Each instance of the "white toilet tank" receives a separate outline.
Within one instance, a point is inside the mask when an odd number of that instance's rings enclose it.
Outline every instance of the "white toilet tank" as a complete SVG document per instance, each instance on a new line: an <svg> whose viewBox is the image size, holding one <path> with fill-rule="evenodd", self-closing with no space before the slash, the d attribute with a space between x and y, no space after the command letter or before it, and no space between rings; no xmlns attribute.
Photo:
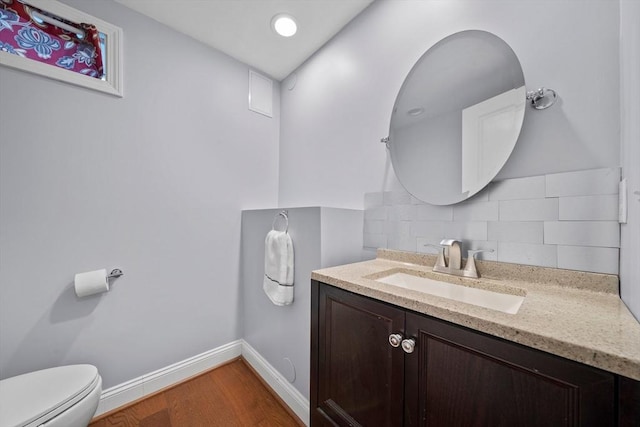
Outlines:
<svg viewBox="0 0 640 427"><path fill-rule="evenodd" d="M96 410L101 392L102 381L96 367L89 365L69 365L37 371L17 376L0 381L0 427L35 427L43 425L47 427L86 427Z"/></svg>

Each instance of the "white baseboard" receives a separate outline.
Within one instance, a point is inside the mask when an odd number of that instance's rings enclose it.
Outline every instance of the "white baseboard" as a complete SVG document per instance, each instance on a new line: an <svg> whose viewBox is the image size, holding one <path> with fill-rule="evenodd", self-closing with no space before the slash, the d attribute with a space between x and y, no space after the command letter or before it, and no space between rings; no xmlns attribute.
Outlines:
<svg viewBox="0 0 640 427"><path fill-rule="evenodd" d="M285 377L281 374L249 344L242 339L242 356L254 369L262 378L278 395L301 420L308 426L310 422L310 405L308 400L294 387L289 383Z"/></svg>
<svg viewBox="0 0 640 427"><path fill-rule="evenodd" d="M237 340L232 342L192 357L131 380L113 387L103 390L95 416L98 416L151 394L161 389L177 383L205 371L225 363L242 355L243 340Z"/></svg>
<svg viewBox="0 0 640 427"><path fill-rule="evenodd" d="M262 378L308 427L310 416L309 401L296 389L248 343L241 339L208 351L107 389L103 390L95 416L96 417L133 402L171 385L175 384L241 356L245 359Z"/></svg>

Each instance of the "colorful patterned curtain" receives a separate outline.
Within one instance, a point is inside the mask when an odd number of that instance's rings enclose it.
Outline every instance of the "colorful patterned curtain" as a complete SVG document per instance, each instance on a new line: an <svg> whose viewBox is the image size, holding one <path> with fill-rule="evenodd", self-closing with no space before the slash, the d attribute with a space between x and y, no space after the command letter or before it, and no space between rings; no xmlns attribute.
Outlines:
<svg viewBox="0 0 640 427"><path fill-rule="evenodd" d="M82 23L76 24L16 0L0 0L0 50L23 57L42 62L100 79L103 75L103 64L98 31L94 25ZM46 15L73 27L83 30L85 34L82 38L74 33L45 22L40 22L32 17L33 11Z"/></svg>

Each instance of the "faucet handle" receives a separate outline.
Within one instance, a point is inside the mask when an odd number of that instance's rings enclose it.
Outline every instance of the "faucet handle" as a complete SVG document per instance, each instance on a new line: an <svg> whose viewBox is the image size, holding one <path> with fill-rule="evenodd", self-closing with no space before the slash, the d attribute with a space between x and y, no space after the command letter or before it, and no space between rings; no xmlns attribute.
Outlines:
<svg viewBox="0 0 640 427"><path fill-rule="evenodd" d="M488 248L490 249L482 249L474 250L470 249L466 252L468 252L468 257L471 258L475 258L477 254L485 252L492 253L494 252L494 249Z"/></svg>
<svg viewBox="0 0 640 427"><path fill-rule="evenodd" d="M474 257L480 253L483 252L490 252L488 253L496 252L492 249L470 249L466 251L469 253L469 256L473 256Z"/></svg>
<svg viewBox="0 0 640 427"><path fill-rule="evenodd" d="M467 260L464 271L464 276L467 277L478 278L479 276L476 266L475 262L475 258L478 253L487 252L491 253L495 251L492 249L480 249L478 250L468 250L468 255Z"/></svg>
<svg viewBox="0 0 640 427"><path fill-rule="evenodd" d="M431 244L425 244L422 246L426 247L430 247L435 248L438 250L438 256L435 264L434 267L446 267L445 258L445 247L441 245Z"/></svg>

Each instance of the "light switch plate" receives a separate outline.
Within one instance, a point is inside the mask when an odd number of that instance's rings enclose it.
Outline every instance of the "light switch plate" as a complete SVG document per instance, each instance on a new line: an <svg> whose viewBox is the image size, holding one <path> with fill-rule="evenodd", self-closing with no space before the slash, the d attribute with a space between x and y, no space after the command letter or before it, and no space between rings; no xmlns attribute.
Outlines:
<svg viewBox="0 0 640 427"><path fill-rule="evenodd" d="M619 223L623 224L627 224L627 192L626 177L620 181L619 186L619 200L618 209Z"/></svg>

